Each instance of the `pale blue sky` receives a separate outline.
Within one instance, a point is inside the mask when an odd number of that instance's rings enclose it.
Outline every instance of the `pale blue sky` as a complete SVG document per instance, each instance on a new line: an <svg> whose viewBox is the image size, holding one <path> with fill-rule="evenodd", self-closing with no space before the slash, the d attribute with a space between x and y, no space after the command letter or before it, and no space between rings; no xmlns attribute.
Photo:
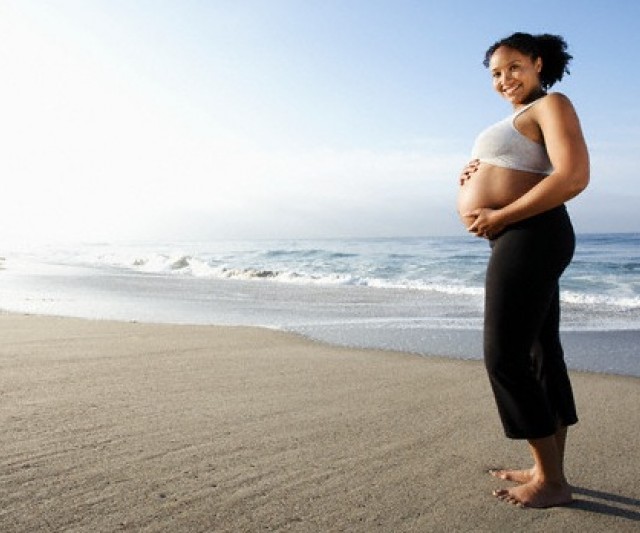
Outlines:
<svg viewBox="0 0 640 533"><path fill-rule="evenodd" d="M342 237L464 234L454 209L458 175L477 132L510 112L509 105L493 92L488 73L482 65L484 50L497 39L516 31L559 33L565 37L574 56L570 75L554 89L569 95L578 110L592 155L592 184L584 195L569 204L578 232L640 230L640 190L635 173L640 159L640 111L636 101L640 88L638 69L640 3L633 0L543 0L527 4L493 1L321 0L0 0L0 133L2 137L0 215L0 240L77 240Z"/></svg>

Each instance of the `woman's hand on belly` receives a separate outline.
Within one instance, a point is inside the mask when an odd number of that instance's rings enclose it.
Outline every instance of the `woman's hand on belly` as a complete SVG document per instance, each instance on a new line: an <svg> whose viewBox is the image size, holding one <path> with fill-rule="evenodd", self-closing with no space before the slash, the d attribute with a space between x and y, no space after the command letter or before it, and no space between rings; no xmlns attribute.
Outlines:
<svg viewBox="0 0 640 533"><path fill-rule="evenodd" d="M491 165L485 165L476 160L471 162L464 168L460 177L461 184L459 188L457 199L457 209L463 224L467 228L475 222L476 216L468 216L465 214L479 208L489 207L491 208L502 207L496 204L496 194L494 190L496 182Z"/></svg>
<svg viewBox="0 0 640 533"><path fill-rule="evenodd" d="M481 162L473 167L471 162L463 171L462 177L468 169L475 169L469 175L471 179L466 179L459 188L457 202L457 206L462 222L468 230L483 238L487 229L490 235L495 236L504 229L505 224L499 210L510 204L531 189L535 184L544 179L543 175L503 168Z"/></svg>
<svg viewBox="0 0 640 533"><path fill-rule="evenodd" d="M467 227L468 231L479 237L486 238L492 238L498 235L505 229L506 225L502 218L500 209L482 208L477 208L461 215L467 220L473 220L472 224Z"/></svg>

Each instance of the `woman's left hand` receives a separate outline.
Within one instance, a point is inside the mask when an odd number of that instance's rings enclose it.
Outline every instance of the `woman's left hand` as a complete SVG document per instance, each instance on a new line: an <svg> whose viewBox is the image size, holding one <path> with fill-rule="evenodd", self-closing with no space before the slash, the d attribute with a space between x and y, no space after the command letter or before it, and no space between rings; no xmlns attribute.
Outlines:
<svg viewBox="0 0 640 533"><path fill-rule="evenodd" d="M465 217L474 217L475 219L473 223L467 228L469 232L474 233L479 237L491 239L503 231L506 225L502 220L500 210L497 210L489 208L478 208L464 214Z"/></svg>
<svg viewBox="0 0 640 533"><path fill-rule="evenodd" d="M459 178L459 183L461 186L465 184L478 169L480 164L479 159L474 159L469 161L462 171Z"/></svg>

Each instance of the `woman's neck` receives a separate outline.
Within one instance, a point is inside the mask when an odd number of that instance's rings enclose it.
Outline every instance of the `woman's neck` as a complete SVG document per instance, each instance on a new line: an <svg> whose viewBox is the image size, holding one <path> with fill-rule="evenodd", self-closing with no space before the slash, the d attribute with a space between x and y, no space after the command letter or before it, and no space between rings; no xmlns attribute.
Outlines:
<svg viewBox="0 0 640 533"><path fill-rule="evenodd" d="M523 99L523 101L513 105L514 111L533 102L540 98L541 98L547 94L545 90L541 86L533 91Z"/></svg>

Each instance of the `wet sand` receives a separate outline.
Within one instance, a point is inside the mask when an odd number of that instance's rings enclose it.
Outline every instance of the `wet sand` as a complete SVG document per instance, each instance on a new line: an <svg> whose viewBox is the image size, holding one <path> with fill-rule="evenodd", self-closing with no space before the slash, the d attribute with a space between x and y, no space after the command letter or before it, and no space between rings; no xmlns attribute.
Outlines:
<svg viewBox="0 0 640 533"><path fill-rule="evenodd" d="M572 372L581 423L570 431L567 466L569 480L575 487L575 504L549 510L523 510L495 500L490 491L507 484L485 473L491 467L530 465L525 444L504 439L482 363L329 346L284 333L256 328L154 325L0 314L0 532L68 531L205 532L281 531L416 532L429 531L637 531L640 526L640 411L640 382L639 378Z"/></svg>

